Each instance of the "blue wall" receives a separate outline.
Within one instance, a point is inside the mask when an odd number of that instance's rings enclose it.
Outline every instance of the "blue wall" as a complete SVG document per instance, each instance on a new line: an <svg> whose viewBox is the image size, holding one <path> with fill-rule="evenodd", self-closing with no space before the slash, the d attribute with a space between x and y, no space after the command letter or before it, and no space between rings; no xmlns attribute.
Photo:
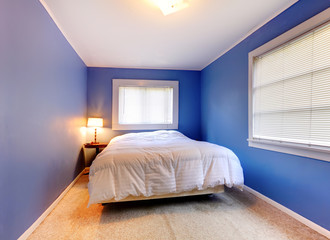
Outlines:
<svg viewBox="0 0 330 240"><path fill-rule="evenodd" d="M10 240L18 238L50 205L71 182L83 168L81 157L81 147L84 138L79 128L86 125L86 83L87 79L86 67L63 36L38 0L2 0L0 10L0 176L0 239Z"/></svg>
<svg viewBox="0 0 330 240"><path fill-rule="evenodd" d="M235 47L204 69L201 74L201 83L202 93L201 97L202 115L202 139L208 141L229 147L239 156L244 170L246 185L265 195L325 228L330 230L330 162L321 161L317 160L248 147L248 103L248 53L252 50L292 28L330 6L328 0L301 0L255 32Z"/></svg>
<svg viewBox="0 0 330 240"><path fill-rule="evenodd" d="M87 82L88 94L87 101L89 117L104 117L104 124L106 128L111 128L112 116L112 79L126 79L177 80L179 81L179 131L189 137L196 139L200 139L200 123L201 119L200 110L200 71L159 70L134 69L102 68L88 68L88 78ZM127 131L110 131L111 137L125 133Z"/></svg>

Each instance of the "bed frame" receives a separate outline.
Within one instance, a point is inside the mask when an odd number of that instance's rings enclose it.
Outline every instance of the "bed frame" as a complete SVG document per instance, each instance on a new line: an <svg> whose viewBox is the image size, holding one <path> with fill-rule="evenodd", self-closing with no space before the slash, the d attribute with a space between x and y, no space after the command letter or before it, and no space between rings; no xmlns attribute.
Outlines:
<svg viewBox="0 0 330 240"><path fill-rule="evenodd" d="M172 193L161 195L156 195L148 197L140 196L129 196L123 199L117 201L113 199L109 201L103 202L102 201L102 205L109 203L118 202L137 201L142 200L159 199L168 198L181 197L199 195L203 195L215 193L219 193L224 192L224 185L220 185L212 188L208 188L203 190L195 190L179 193Z"/></svg>

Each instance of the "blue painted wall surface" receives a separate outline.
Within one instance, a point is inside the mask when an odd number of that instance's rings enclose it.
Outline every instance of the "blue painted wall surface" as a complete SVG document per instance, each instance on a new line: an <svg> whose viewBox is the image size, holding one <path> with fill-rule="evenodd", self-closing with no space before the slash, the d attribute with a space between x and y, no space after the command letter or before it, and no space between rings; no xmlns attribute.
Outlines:
<svg viewBox="0 0 330 240"><path fill-rule="evenodd" d="M208 141L229 147L236 152L240 159L244 170L246 186L249 186L272 199L327 229L330 230L330 163L317 160L248 147L248 103L248 53L258 47L327 8L330 4L328 0L301 0L274 19L262 27L224 55L201 71L201 83L202 93L201 97L202 115L202 139Z"/></svg>
<svg viewBox="0 0 330 240"><path fill-rule="evenodd" d="M104 124L106 128L111 128L112 118L112 79L129 79L162 80L179 80L179 128L178 130L187 136L196 139L201 139L200 130L200 108L200 71L159 70L137 69L102 68L88 68L88 78L87 83L88 93L87 102L88 116L91 117L96 116L104 118ZM125 133L126 131L110 131L111 137Z"/></svg>
<svg viewBox="0 0 330 240"><path fill-rule="evenodd" d="M0 7L0 169L0 239L9 240L18 238L50 205L71 182L83 168L81 158L81 149L83 138L79 128L86 125L86 101L87 95L86 84L87 78L86 67L63 36L38 0L1 0Z"/></svg>

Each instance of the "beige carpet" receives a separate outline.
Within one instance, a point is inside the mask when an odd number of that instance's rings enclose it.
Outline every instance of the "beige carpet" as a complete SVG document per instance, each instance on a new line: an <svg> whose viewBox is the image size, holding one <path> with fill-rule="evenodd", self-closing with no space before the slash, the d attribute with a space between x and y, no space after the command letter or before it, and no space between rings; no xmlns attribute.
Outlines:
<svg viewBox="0 0 330 240"><path fill-rule="evenodd" d="M80 178L59 204L28 239L88 239L92 240L103 239L139 239L148 240L175 239L179 240L194 239L210 240L215 239L229 240L233 239L242 240L249 239L254 240L309 239L315 239L320 240L325 238L302 224L249 193L236 190L230 190L224 193L214 195L133 202L109 204L105 206L98 204L87 208L88 198L87 184L89 177L85 175Z"/></svg>

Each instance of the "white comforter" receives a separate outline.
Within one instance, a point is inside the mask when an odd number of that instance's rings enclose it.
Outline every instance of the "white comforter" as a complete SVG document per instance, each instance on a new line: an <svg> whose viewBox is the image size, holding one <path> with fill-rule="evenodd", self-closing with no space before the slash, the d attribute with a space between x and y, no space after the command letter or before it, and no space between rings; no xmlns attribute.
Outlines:
<svg viewBox="0 0 330 240"><path fill-rule="evenodd" d="M156 131L154 132L131 133L116 137L112 139L108 146L100 153L94 161L90 169L88 189L89 189L89 205L95 203L106 202L114 199L120 200L130 195L135 196L145 196L160 195L170 193L179 193L185 191L190 191L195 189L202 190L207 188L225 184L228 187L236 186L242 188L243 186L243 172L239 161L235 154L229 149L210 143L191 140L180 133L176 131Z"/></svg>

